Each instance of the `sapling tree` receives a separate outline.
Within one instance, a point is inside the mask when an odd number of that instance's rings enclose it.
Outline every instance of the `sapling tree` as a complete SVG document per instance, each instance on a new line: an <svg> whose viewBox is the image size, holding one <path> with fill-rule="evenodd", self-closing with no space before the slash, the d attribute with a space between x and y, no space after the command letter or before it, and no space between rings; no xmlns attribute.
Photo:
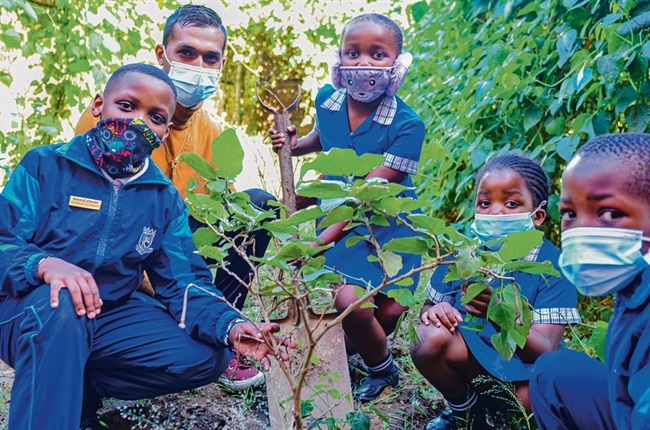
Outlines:
<svg viewBox="0 0 650 430"><path fill-rule="evenodd" d="M298 183L297 192L300 196L318 198L318 204L299 210L288 217L279 203L279 217L272 211L263 211L251 205L246 194L232 190L231 182L241 172L243 152L233 129L224 131L213 143L214 167L194 154L186 154L180 159L193 167L205 181L205 193L198 190L204 182L191 183L186 201L191 215L205 223L193 236L201 255L215 259L219 268L229 271L224 257L230 247L246 259L245 248L255 245L248 233L262 228L273 236L275 244L263 258L247 258L248 262L256 272L254 280L239 280L247 287L251 299L260 309L259 321L271 322L290 302L297 314L296 333L301 330L299 350L293 353L299 360L274 363L282 370L292 394L279 403L290 409L293 428L366 428L367 422L359 413L349 413L346 422L333 418L329 412L313 408L313 399L302 396L309 369L318 364L317 347L326 335L357 307L372 306L368 300L390 285L409 286L415 274L431 270L441 265L450 265L448 280L467 279L466 302L478 294L496 279L500 284L494 291L487 315L489 321L498 327L498 332L492 339L495 348L508 359L525 343L532 318L531 308L510 273L516 271L552 276L559 275L549 262L540 263L519 260L542 242L542 233L537 231L516 233L496 241L480 244L477 239L467 237L441 219L422 213L420 209L426 202L400 196L405 186L363 178L383 162L384 156L375 154L355 155L354 151L335 149L321 154L302 167L301 178L309 172L339 177L341 181L303 179ZM366 283L360 291L358 299L346 309L330 318L338 286L346 275L328 266L326 255L322 255L331 245L318 246L314 228L320 229L342 221L348 222L347 230L364 225L369 235L350 235L344 239L348 246L366 240L374 251L368 258L382 268L384 275L380 285ZM388 225L389 220L408 226L414 236L393 239L381 246L372 231L375 227ZM415 306L415 297L407 288L389 290L388 295L405 306ZM333 409L337 402L351 402L349 393L329 392L324 386L313 395L330 397ZM421 266L403 268L401 254L420 254L423 259ZM415 341L415 322L405 318L406 332ZM348 375L323 375L324 379L348 378ZM276 351L281 347L275 343L268 346Z"/></svg>

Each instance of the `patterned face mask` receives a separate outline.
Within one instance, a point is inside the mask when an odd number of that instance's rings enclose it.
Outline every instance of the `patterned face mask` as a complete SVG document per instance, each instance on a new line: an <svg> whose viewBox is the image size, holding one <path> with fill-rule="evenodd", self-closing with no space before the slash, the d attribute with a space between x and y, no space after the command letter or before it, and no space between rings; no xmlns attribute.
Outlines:
<svg viewBox="0 0 650 430"><path fill-rule="evenodd" d="M144 160L149 157L154 149L161 145L161 140L145 122L138 118L127 119L123 118L107 118L100 121L93 130L87 133L87 145L93 158L101 168L113 178L123 178L131 176L139 172L142 168Z"/></svg>
<svg viewBox="0 0 650 430"><path fill-rule="evenodd" d="M361 102L368 103L373 102L385 94L390 97L396 94L404 81L406 73L412 61L412 56L408 53L400 54L392 67L375 67L341 66L340 61L332 66L332 83L335 88L345 88L353 99Z"/></svg>

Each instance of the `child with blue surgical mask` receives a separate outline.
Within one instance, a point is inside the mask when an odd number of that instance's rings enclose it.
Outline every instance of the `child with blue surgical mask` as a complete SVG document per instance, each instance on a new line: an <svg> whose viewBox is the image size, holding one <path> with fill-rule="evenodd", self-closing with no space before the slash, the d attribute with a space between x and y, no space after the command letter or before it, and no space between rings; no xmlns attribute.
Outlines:
<svg viewBox="0 0 650 430"><path fill-rule="evenodd" d="M522 294L534 308L530 331L524 348L518 349L509 361L497 352L490 340L496 329L484 320L485 328L477 331L464 322L466 314L485 320L493 289L489 287L466 305L461 304L464 281L444 282L449 265L436 269L426 288L428 298L420 313L422 324L417 329L420 341L411 345L411 356L418 370L444 397L449 408L427 425L426 430L469 428L485 428L486 417L496 405L489 405L489 394L479 397L476 377L487 376L513 384L518 398L526 409L530 410L528 398L528 383L533 363L543 353L557 349L562 343L562 335L568 323L580 322L575 293L566 279L517 272L512 275ZM471 226L472 232L484 243L511 233L539 228L547 216L545 209L549 191L548 178L539 164L524 156L508 153L491 158L476 175L475 219ZM556 268L559 252L553 244L545 239L542 245L535 248L523 259L531 261L550 261Z"/></svg>
<svg viewBox="0 0 650 430"><path fill-rule="evenodd" d="M402 52L403 35L398 25L386 16L371 13L357 16L347 23L343 29L339 48L338 63L332 67L332 85L325 85L315 97L316 123L314 129L306 136L296 140L295 127L289 127L291 151L294 156L336 148L353 149L359 156L366 153L385 154L384 164L369 173L366 178L378 178L410 187L403 196L415 198L410 175L416 173L425 132L423 122L415 112L395 94L402 84L411 59L411 55ZM400 317L408 309L386 294L390 288L407 288L394 285L386 288L369 300L374 306L354 309L343 321L348 353L353 357L358 353L369 370L368 375L353 391L354 399L365 402L374 400L389 386L399 386L399 373L387 344L387 336L393 332ZM317 246L335 243L333 247L324 253L327 265L334 268L345 277L345 283L337 287L335 306L340 312L357 300L362 289L369 285L376 287L382 283L384 272L378 262L369 260L369 256L377 256L373 245L365 240L347 248L344 238L348 235L370 236L368 230L362 226L348 230L345 221L327 228L319 233ZM406 226L391 222L389 226L375 226L372 231L380 246L394 238L414 235ZM421 264L421 258L415 255L401 254L403 269L398 276ZM272 129L270 133L275 151L285 143L284 134ZM408 288L414 291L418 283L418 276L413 276L414 283Z"/></svg>
<svg viewBox="0 0 650 430"><path fill-rule="evenodd" d="M622 133L596 137L578 150L564 172L559 206L562 217L562 254L560 258L561 270L583 295L598 296L615 293L613 314L609 320L605 349L606 364L577 351L564 351L546 355L537 362L531 380L530 393L535 419L541 429L650 429L650 301L650 167L650 134Z"/></svg>

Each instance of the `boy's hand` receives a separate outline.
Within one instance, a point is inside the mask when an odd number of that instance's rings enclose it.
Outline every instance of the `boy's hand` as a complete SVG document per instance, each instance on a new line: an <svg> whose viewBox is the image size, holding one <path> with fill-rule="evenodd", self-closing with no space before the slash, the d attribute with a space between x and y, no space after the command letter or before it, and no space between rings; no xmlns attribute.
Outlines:
<svg viewBox="0 0 650 430"><path fill-rule="evenodd" d="M280 132L273 128L269 129L269 134L271 138L273 150L277 153L280 149L286 142L285 140L284 133ZM292 151L295 149L297 142L297 134L295 126L290 125L286 131L290 138L290 143Z"/></svg>
<svg viewBox="0 0 650 430"><path fill-rule="evenodd" d="M50 257L43 260L38 267L38 275L45 283L50 285L50 299L52 308L57 308L59 303L59 291L64 288L69 290L77 315L81 316L86 315L89 319L93 319L100 313L103 303L100 297L98 289L93 277L89 272L80 268L61 259L53 257Z"/></svg>
<svg viewBox="0 0 650 430"><path fill-rule="evenodd" d="M233 325L228 336L229 341L233 346L235 351L247 357L261 361L265 371L269 371L271 363L268 355L275 355L277 359L285 361L289 360L289 355L285 352L281 352L274 354L273 350L268 346L271 336L275 333L279 332L280 328L279 324L274 323L268 324L259 324L259 329L252 323L247 322ZM280 338L275 335L275 339L278 344L291 348L297 348L297 343L288 338Z"/></svg>
<svg viewBox="0 0 650 430"><path fill-rule="evenodd" d="M459 322L464 321L459 311L450 304L446 302L441 302L432 306L425 312L421 313L421 319L424 325L428 326L432 323L437 327L445 326L450 332L454 332Z"/></svg>
<svg viewBox="0 0 650 430"><path fill-rule="evenodd" d="M464 306L467 313L473 316L481 318L486 318L487 314L488 306L492 297L494 290L492 287L488 286L484 290ZM461 294L464 295L467 287L467 285L465 285Z"/></svg>

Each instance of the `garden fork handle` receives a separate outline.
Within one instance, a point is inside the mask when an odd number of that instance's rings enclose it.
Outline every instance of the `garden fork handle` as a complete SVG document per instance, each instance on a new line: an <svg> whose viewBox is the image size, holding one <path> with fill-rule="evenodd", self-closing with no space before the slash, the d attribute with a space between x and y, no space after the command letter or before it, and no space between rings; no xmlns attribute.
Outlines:
<svg viewBox="0 0 650 430"><path fill-rule="evenodd" d="M259 94L260 81L258 81L256 87L257 97L259 102L263 108L274 115L275 125L275 129L279 132L283 133L285 140L285 144L278 150L280 173L284 204L289 208L287 216L289 216L297 210L296 198L291 150L290 139L287 129L290 125L289 116L289 112L295 109L299 102L301 97L301 87L298 85L298 94L295 100L281 113L264 103Z"/></svg>

